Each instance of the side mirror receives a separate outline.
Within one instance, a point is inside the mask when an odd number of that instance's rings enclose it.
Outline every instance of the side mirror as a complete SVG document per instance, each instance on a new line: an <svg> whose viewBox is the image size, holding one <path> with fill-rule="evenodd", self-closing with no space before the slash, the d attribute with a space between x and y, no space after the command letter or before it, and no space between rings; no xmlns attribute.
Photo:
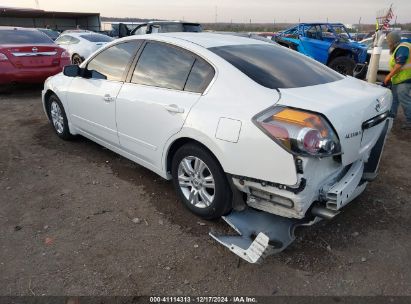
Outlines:
<svg viewBox="0 0 411 304"><path fill-rule="evenodd" d="M68 65L63 68L63 74L68 77L75 77L80 76L81 72L81 70L79 66L77 65Z"/></svg>
<svg viewBox="0 0 411 304"><path fill-rule="evenodd" d="M95 79L100 79L107 80L107 76L104 76L106 75L100 73L100 72L93 70L88 72L91 74L90 77L90 78Z"/></svg>

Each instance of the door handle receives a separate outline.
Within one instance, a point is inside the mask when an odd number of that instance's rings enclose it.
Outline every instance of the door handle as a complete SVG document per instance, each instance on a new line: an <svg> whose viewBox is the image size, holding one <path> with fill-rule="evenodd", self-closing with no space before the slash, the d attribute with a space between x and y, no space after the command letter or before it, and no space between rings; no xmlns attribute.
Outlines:
<svg viewBox="0 0 411 304"><path fill-rule="evenodd" d="M174 104L169 104L171 105L165 105L164 107L168 112L175 113L183 113L186 111L182 108L179 108L178 106Z"/></svg>
<svg viewBox="0 0 411 304"><path fill-rule="evenodd" d="M115 100L115 97L113 97L109 94L105 94L103 98L106 103L107 103L111 102Z"/></svg>

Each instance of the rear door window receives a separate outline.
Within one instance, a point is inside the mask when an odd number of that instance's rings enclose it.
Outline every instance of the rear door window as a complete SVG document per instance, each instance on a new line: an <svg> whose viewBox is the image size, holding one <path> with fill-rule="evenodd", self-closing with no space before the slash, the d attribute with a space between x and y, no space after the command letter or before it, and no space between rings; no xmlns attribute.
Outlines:
<svg viewBox="0 0 411 304"><path fill-rule="evenodd" d="M138 40L117 44L108 48L101 52L92 59L87 65L87 69L91 71L94 70L106 76L107 80L116 81L121 81L133 58L135 54L138 50L142 43L141 41Z"/></svg>
<svg viewBox="0 0 411 304"><path fill-rule="evenodd" d="M215 74L214 68L209 64L205 61L203 59L197 58L193 66L184 88L183 90L198 93L203 93L204 91L210 83L213 78Z"/></svg>
<svg viewBox="0 0 411 304"><path fill-rule="evenodd" d="M81 35L80 37L88 41L93 42L110 42L114 39L108 36L97 34L87 34L85 35Z"/></svg>
<svg viewBox="0 0 411 304"><path fill-rule="evenodd" d="M15 29L17 30L0 30L0 44L54 44L53 40L45 34L36 30L32 30L34 31Z"/></svg>
<svg viewBox="0 0 411 304"><path fill-rule="evenodd" d="M71 36L65 35L64 36L60 36L55 42L60 45L66 45L70 44L71 38Z"/></svg>
<svg viewBox="0 0 411 304"><path fill-rule="evenodd" d="M195 57L189 53L173 46L162 43L158 43L148 42L145 46L134 71L131 81L133 83L178 90L183 90L190 72L195 60Z"/></svg>

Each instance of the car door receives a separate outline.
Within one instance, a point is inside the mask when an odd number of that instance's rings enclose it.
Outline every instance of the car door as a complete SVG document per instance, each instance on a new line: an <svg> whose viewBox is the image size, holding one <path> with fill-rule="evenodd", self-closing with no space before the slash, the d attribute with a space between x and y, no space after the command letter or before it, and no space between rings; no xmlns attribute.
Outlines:
<svg viewBox="0 0 411 304"><path fill-rule="evenodd" d="M304 27L304 35L300 39L304 49L307 55L320 62L326 64L328 56L328 50L332 42L322 40L322 34L320 25L311 25Z"/></svg>
<svg viewBox="0 0 411 304"><path fill-rule="evenodd" d="M113 145L118 146L119 142L117 133L115 111L116 111L116 99L132 61L141 44L139 40L126 42L119 43L108 48L99 53L87 63L86 69L90 71L96 71L107 78L105 79L88 78L77 77L73 79L68 90L67 95L71 120L77 129L88 135Z"/></svg>
<svg viewBox="0 0 411 304"><path fill-rule="evenodd" d="M139 58L135 68L129 76L130 82L124 84L117 98L117 124L121 147L150 166L161 169L161 159L164 145L171 136L179 132L192 106L197 102L205 88L214 76L214 69L204 60L185 50L168 44L157 42L147 42Z"/></svg>

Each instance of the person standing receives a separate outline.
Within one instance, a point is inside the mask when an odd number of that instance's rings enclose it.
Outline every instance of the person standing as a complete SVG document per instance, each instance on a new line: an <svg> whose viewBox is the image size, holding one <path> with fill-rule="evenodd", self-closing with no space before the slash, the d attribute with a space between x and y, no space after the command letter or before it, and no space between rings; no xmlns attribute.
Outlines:
<svg viewBox="0 0 411 304"><path fill-rule="evenodd" d="M402 105L406 119L406 123L400 128L407 130L411 130L411 43L401 42L401 34L397 31L393 31L388 34L386 38L391 54L392 54L390 62L390 72L386 77L383 84L387 85L391 82L392 86L393 100L391 111L391 116L396 117L400 103Z"/></svg>

